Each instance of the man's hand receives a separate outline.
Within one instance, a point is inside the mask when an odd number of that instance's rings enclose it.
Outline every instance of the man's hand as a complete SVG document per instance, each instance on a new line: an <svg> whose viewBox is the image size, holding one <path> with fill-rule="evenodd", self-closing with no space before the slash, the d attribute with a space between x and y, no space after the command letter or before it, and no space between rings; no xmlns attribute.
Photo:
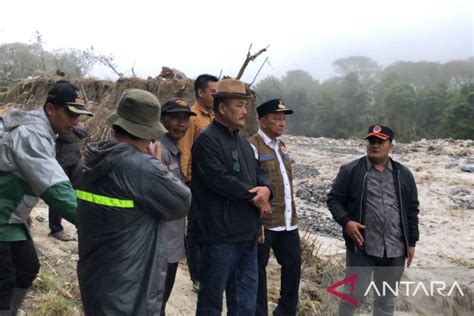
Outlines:
<svg viewBox="0 0 474 316"><path fill-rule="evenodd" d="M263 208L268 201L270 197L271 192L268 187L264 186L258 186L253 188L248 192L255 193L257 194L249 201L254 205L259 208Z"/></svg>
<svg viewBox="0 0 474 316"><path fill-rule="evenodd" d="M262 217L268 214L271 214L272 212L271 204L269 202L265 202L263 206L259 208L260 212L260 217Z"/></svg>
<svg viewBox="0 0 474 316"><path fill-rule="evenodd" d="M407 267L411 267L410 266L415 254L415 248L416 247L412 246L408 248L407 265Z"/></svg>
<svg viewBox="0 0 474 316"><path fill-rule="evenodd" d="M32 226L32 219L30 215L29 214L26 220L27 225L30 229Z"/></svg>
<svg viewBox="0 0 474 316"><path fill-rule="evenodd" d="M160 144L158 141L154 141L156 142L150 144L146 149L147 153L151 155L157 159L157 160L161 160L161 155Z"/></svg>
<svg viewBox="0 0 474 316"><path fill-rule="evenodd" d="M347 234L355 244L359 247L363 246L364 240L362 234L362 230L365 229L365 226L355 221L349 220L346 224L344 228Z"/></svg>

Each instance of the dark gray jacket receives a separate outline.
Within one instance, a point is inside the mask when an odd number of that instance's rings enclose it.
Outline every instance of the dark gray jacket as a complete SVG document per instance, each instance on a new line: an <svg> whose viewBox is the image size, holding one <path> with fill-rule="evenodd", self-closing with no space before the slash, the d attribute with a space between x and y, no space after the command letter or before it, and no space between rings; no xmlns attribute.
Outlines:
<svg viewBox="0 0 474 316"><path fill-rule="evenodd" d="M366 156L342 166L333 184L329 194L327 204L334 218L343 228L348 221L353 220L358 222L364 225L366 206L366 183L367 171ZM401 213L402 225L406 246L414 246L419 238L418 217L419 207L416 184L412 174L406 167L390 158L394 172L394 182ZM347 247L355 247L355 245L347 235L343 229L343 234Z"/></svg>
<svg viewBox="0 0 474 316"><path fill-rule="evenodd" d="M161 307L167 262L164 239L163 221L181 218L186 215L190 204L190 190L163 165L151 155L141 152L134 146L112 140L89 144L85 156L82 182L78 193L79 205L77 214L79 242L79 251L78 276L85 315L158 315Z"/></svg>
<svg viewBox="0 0 474 316"><path fill-rule="evenodd" d="M60 165L64 168L72 166L76 164L80 161L81 157L81 140L86 137L88 132L86 128L74 127L72 132L65 134L61 134L57 137L56 142L56 158Z"/></svg>

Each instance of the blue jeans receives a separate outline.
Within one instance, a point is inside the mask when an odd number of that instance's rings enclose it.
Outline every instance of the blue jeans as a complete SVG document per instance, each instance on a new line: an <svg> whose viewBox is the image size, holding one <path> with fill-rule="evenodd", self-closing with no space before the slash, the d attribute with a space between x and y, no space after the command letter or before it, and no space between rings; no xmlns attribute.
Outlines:
<svg viewBox="0 0 474 316"><path fill-rule="evenodd" d="M222 311L223 292L227 289L226 294L228 305L228 315L255 315L258 280L257 245L256 240L251 242L202 244L200 251L200 287L198 298L196 315L221 315Z"/></svg>

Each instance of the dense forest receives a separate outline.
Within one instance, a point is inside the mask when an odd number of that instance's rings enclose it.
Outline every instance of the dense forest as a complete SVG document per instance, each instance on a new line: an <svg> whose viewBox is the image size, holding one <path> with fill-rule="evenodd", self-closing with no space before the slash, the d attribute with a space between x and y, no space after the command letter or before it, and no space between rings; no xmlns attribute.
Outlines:
<svg viewBox="0 0 474 316"><path fill-rule="evenodd" d="M324 81L319 81L303 70L290 70L281 79L273 76L262 79L254 87L259 102L274 98L282 98L288 107L295 110L295 114L288 117L288 129L290 134L317 137L321 136L336 138L359 137L364 134L368 126L376 123L385 124L393 128L396 133L396 138L401 141L409 141L424 138L447 138L474 139L474 56L467 60L454 60L446 63L428 62L424 61L414 62L400 61L383 68L375 61L365 56L353 56L333 61L335 77ZM115 68L112 55L107 56L95 54L92 47L86 50L70 49L63 49L48 51L44 49L41 34L37 33L34 43L16 43L0 44L0 93L19 80L34 76L56 73L71 78L79 78L87 75L96 63L108 66L121 76Z"/></svg>
<svg viewBox="0 0 474 316"><path fill-rule="evenodd" d="M359 137L365 133L368 126L375 123L384 124L393 128L397 139L404 142L424 138L445 138L474 139L474 58L441 63L421 61L417 62L396 62L384 68L366 56L354 56L334 61L332 65L337 76L321 83L304 70L290 70L281 78L270 76L260 81L255 87L260 102L272 98L282 98L288 107L294 109L295 113L287 118L289 133L294 135L319 136L336 138Z"/></svg>

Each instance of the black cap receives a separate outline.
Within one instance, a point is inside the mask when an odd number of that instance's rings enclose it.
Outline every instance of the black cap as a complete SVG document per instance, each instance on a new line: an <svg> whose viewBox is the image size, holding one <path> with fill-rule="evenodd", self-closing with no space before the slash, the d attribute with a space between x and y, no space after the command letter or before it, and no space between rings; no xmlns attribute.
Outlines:
<svg viewBox="0 0 474 316"><path fill-rule="evenodd" d="M392 141L394 136L394 132L389 128L385 126L379 125L373 125L369 127L367 136L364 138L367 139L371 137L376 137L383 140L387 140Z"/></svg>
<svg viewBox="0 0 474 316"><path fill-rule="evenodd" d="M164 115L174 113L187 113L191 116L197 115L193 112L192 112L187 103L184 99L180 98L172 98L164 103L161 108L161 115Z"/></svg>
<svg viewBox="0 0 474 316"><path fill-rule="evenodd" d="M272 99L261 104L257 109L258 117L259 119L263 117L265 115L269 113L276 113L293 114L293 110L290 110L286 108L284 102L280 99Z"/></svg>
<svg viewBox="0 0 474 316"><path fill-rule="evenodd" d="M57 82L56 82L52 88L48 93L46 102L48 102L57 105L64 105L67 110L76 114L82 114L86 115L93 116L93 113L87 110L84 100L79 93L79 89L68 81L62 80Z"/></svg>

